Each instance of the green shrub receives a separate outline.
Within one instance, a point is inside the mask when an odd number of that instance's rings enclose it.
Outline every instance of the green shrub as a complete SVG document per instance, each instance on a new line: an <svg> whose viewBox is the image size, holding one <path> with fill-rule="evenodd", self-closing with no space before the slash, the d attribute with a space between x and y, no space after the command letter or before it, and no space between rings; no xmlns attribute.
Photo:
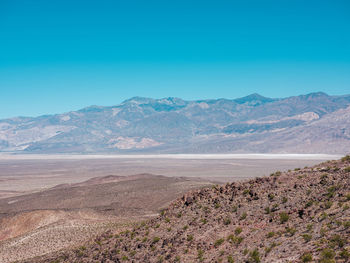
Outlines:
<svg viewBox="0 0 350 263"><path fill-rule="evenodd" d="M269 232L267 235L268 238L271 238L275 236L275 232L271 231L273 232Z"/></svg>
<svg viewBox="0 0 350 263"><path fill-rule="evenodd" d="M303 262L311 262L312 260L312 254L308 253L307 253L301 256L302 263Z"/></svg>
<svg viewBox="0 0 350 263"><path fill-rule="evenodd" d="M296 232L297 230L295 228L291 228L287 227L286 230L286 232L290 234L292 237Z"/></svg>
<svg viewBox="0 0 350 263"><path fill-rule="evenodd" d="M333 260L336 254L333 249L326 248L322 250L321 254L321 258L320 262L324 263L333 262L332 260Z"/></svg>
<svg viewBox="0 0 350 263"><path fill-rule="evenodd" d="M260 262L260 254L258 250L257 249L253 249L255 250L251 251L249 255L253 262L258 263Z"/></svg>
<svg viewBox="0 0 350 263"><path fill-rule="evenodd" d="M224 225L228 225L231 224L231 219L228 217L224 219Z"/></svg>
<svg viewBox="0 0 350 263"><path fill-rule="evenodd" d="M227 258L228 263L234 263L234 260L232 256L230 254Z"/></svg>
<svg viewBox="0 0 350 263"><path fill-rule="evenodd" d="M160 241L160 238L158 237L154 237L152 241L153 245L154 244Z"/></svg>
<svg viewBox="0 0 350 263"><path fill-rule="evenodd" d="M236 235L238 235L242 232L242 228L241 227L237 227L234 232L235 232Z"/></svg>
<svg viewBox="0 0 350 263"><path fill-rule="evenodd" d="M280 223L282 224L286 223L289 219L289 215L285 212L281 212L283 213L280 213Z"/></svg>
<svg viewBox="0 0 350 263"><path fill-rule="evenodd" d="M187 237L187 241L192 241L193 239L193 235L188 235Z"/></svg>
<svg viewBox="0 0 350 263"><path fill-rule="evenodd" d="M241 215L240 220L242 220L246 219L247 215L247 213L245 212Z"/></svg>
<svg viewBox="0 0 350 263"><path fill-rule="evenodd" d="M303 234L302 236L305 241L307 242L311 241L312 237L310 234Z"/></svg>
<svg viewBox="0 0 350 263"><path fill-rule="evenodd" d="M204 257L204 251L201 249L199 249L198 251L197 258L200 259L198 260L202 262L204 259L203 255Z"/></svg>
<svg viewBox="0 0 350 263"><path fill-rule="evenodd" d="M347 155L342 158L341 159L342 162L350 162L350 155Z"/></svg>
<svg viewBox="0 0 350 263"><path fill-rule="evenodd" d="M342 250L340 254L339 254L342 259L348 260L350 258L350 254L348 250L347 249L343 249L345 250Z"/></svg>
<svg viewBox="0 0 350 263"><path fill-rule="evenodd" d="M348 173L350 172L350 165L349 167L347 167L343 170Z"/></svg>
<svg viewBox="0 0 350 263"><path fill-rule="evenodd" d="M308 224L307 226L307 230L310 232L313 228L313 224Z"/></svg>
<svg viewBox="0 0 350 263"><path fill-rule="evenodd" d="M282 202L283 204L287 202L288 200L288 198L287 197L283 197L282 200Z"/></svg>
<svg viewBox="0 0 350 263"><path fill-rule="evenodd" d="M313 200L309 200L305 205L305 208L311 207L313 204Z"/></svg>
<svg viewBox="0 0 350 263"><path fill-rule="evenodd" d="M328 201L326 202L325 203L325 208L327 209L332 208L330 207L334 204L333 203L332 201Z"/></svg>
<svg viewBox="0 0 350 263"><path fill-rule="evenodd" d="M342 247L344 246L346 241L343 239L342 239L340 235L333 235L330 240L333 244L339 246L337 247Z"/></svg>
<svg viewBox="0 0 350 263"><path fill-rule="evenodd" d="M214 246L217 247L223 244L225 240L222 238L220 239L219 239L214 242Z"/></svg>

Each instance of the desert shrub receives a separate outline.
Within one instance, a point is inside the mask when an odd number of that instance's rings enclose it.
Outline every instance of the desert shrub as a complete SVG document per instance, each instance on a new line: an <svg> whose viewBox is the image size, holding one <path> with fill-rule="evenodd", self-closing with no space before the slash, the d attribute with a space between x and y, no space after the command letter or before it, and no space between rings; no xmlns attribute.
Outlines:
<svg viewBox="0 0 350 263"><path fill-rule="evenodd" d="M325 202L325 208L327 209L331 208L331 207L333 203L332 201L329 201Z"/></svg>
<svg viewBox="0 0 350 263"><path fill-rule="evenodd" d="M332 243L337 246L342 247L344 246L345 242L345 240L340 237L342 236L338 235L333 235L330 240L331 242Z"/></svg>
<svg viewBox="0 0 350 263"><path fill-rule="evenodd" d="M308 253L306 253L301 256L301 261L304 262L311 262L312 260L312 254Z"/></svg>
<svg viewBox="0 0 350 263"><path fill-rule="evenodd" d="M219 239L214 242L214 246L217 247L223 244L225 240L222 238L220 239Z"/></svg>
<svg viewBox="0 0 350 263"><path fill-rule="evenodd" d="M350 228L350 221L346 221L342 223L344 224L343 225L345 229L346 229Z"/></svg>
<svg viewBox="0 0 350 263"><path fill-rule="evenodd" d="M234 263L234 260L232 256L230 254L227 258L228 263Z"/></svg>
<svg viewBox="0 0 350 263"><path fill-rule="evenodd" d="M253 262L258 263L260 262L260 254L258 250L257 249L253 249L255 250L251 251L249 255Z"/></svg>
<svg viewBox="0 0 350 263"><path fill-rule="evenodd" d="M265 208L264 211L265 209L265 214L270 214L270 207L265 207Z"/></svg>
<svg viewBox="0 0 350 263"><path fill-rule="evenodd" d="M238 208L236 205L232 207L232 212L235 212L233 213L237 212ZM350 195L349 194L349 196L350 196Z"/></svg>
<svg viewBox="0 0 350 263"><path fill-rule="evenodd" d="M295 228L291 228L287 227L286 230L286 232L290 234L292 237L296 232L297 230Z"/></svg>
<svg viewBox="0 0 350 263"><path fill-rule="evenodd" d="M305 208L311 207L313 204L313 200L309 200L305 205Z"/></svg>
<svg viewBox="0 0 350 263"><path fill-rule="evenodd" d="M123 257L122 255L122 260L125 261L129 260L129 259L125 254Z"/></svg>
<svg viewBox="0 0 350 263"><path fill-rule="evenodd" d="M175 258L175 262L180 262L181 259L179 255L178 254Z"/></svg>
<svg viewBox="0 0 350 263"><path fill-rule="evenodd" d="M305 241L307 242L311 241L312 237L310 234L303 234L302 236Z"/></svg>
<svg viewBox="0 0 350 263"><path fill-rule="evenodd" d="M283 213L280 213L280 223L282 224L286 223L289 219L289 215L285 212L281 212Z"/></svg>
<svg viewBox="0 0 350 263"><path fill-rule="evenodd" d="M342 158L341 159L342 162L350 162L350 155L347 155Z"/></svg>
<svg viewBox="0 0 350 263"><path fill-rule="evenodd" d="M346 201L350 201L350 193L347 193L345 197L346 199Z"/></svg>
<svg viewBox="0 0 350 263"><path fill-rule="evenodd" d="M230 234L227 238L227 242L228 241L231 243L238 245L242 242L244 238L240 236L235 236L231 234L231 236Z"/></svg>
<svg viewBox="0 0 350 263"><path fill-rule="evenodd" d="M192 241L193 239L193 235L188 235L187 237L187 241Z"/></svg>
<svg viewBox="0 0 350 263"><path fill-rule="evenodd" d="M347 167L343 170L348 173L350 172L350 165L349 167Z"/></svg>
<svg viewBox="0 0 350 263"><path fill-rule="evenodd" d="M183 228L183 230L187 230L188 229L188 225L185 225Z"/></svg>
<svg viewBox="0 0 350 263"><path fill-rule="evenodd" d="M273 232L269 232L267 235L268 238L271 238L275 236L275 232L271 231Z"/></svg>
<svg viewBox="0 0 350 263"><path fill-rule="evenodd" d="M327 248L326 248L322 250L321 255L320 262L325 263L335 262L333 260L335 256L336 252L335 254L334 250Z"/></svg>
<svg viewBox="0 0 350 263"><path fill-rule="evenodd" d="M197 253L197 258L200 259L198 260L202 262L204 259L203 255L204 257L204 251L201 249L199 249Z"/></svg>
<svg viewBox="0 0 350 263"><path fill-rule="evenodd" d="M180 211L177 215L177 218L181 218L182 214Z"/></svg>
<svg viewBox="0 0 350 263"><path fill-rule="evenodd" d="M204 225L205 224L207 223L207 219L206 218L202 218L201 221Z"/></svg>
<svg viewBox="0 0 350 263"><path fill-rule="evenodd" d="M249 189L245 189L243 192L243 195L247 195L249 193Z"/></svg>
<svg viewBox="0 0 350 263"><path fill-rule="evenodd" d="M242 220L246 219L247 215L247 213L245 212L241 215L240 220Z"/></svg>
<svg viewBox="0 0 350 263"><path fill-rule="evenodd" d="M154 244L160 241L160 238L156 236L156 237L153 238L152 243Z"/></svg>
<svg viewBox="0 0 350 263"><path fill-rule="evenodd" d="M268 196L268 198L271 202L275 197L275 195L273 193L269 193Z"/></svg>
<svg viewBox="0 0 350 263"><path fill-rule="evenodd" d="M169 218L165 218L165 222L168 223L170 222L170 219Z"/></svg>
<svg viewBox="0 0 350 263"><path fill-rule="evenodd" d="M282 200L282 202L283 204L287 202L288 200L288 198L287 197L283 197Z"/></svg>
<svg viewBox="0 0 350 263"><path fill-rule="evenodd" d="M337 187L333 186L327 189L328 194L327 192L328 199L329 198L333 198L337 189L335 188Z"/></svg>
<svg viewBox="0 0 350 263"><path fill-rule="evenodd" d="M236 235L238 235L242 232L242 228L241 227L237 227L234 232L235 232Z"/></svg>
<svg viewBox="0 0 350 263"><path fill-rule="evenodd" d="M310 232L313 228L313 224L308 224L307 226L307 230Z"/></svg>
<svg viewBox="0 0 350 263"><path fill-rule="evenodd" d="M341 251L339 255L340 255L341 258L346 260L350 259L350 252L346 249L345 249Z"/></svg>
<svg viewBox="0 0 350 263"><path fill-rule="evenodd" d="M227 216L224 220L224 225L228 225L231 224L231 219L228 217Z"/></svg>

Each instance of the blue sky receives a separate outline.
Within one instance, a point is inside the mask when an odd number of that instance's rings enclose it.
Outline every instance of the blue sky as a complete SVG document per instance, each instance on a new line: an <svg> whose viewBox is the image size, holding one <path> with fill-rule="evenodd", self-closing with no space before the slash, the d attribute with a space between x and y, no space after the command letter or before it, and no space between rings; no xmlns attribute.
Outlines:
<svg viewBox="0 0 350 263"><path fill-rule="evenodd" d="M235 98L256 92L269 97L283 97L321 91L334 95L350 93L350 1L294 0L188 1L137 1L133 0L123 1L64 1L32 1L0 0L0 118L16 116L32 116L70 111L90 105L114 105L132 96L161 97L175 96L187 99L224 98Z"/></svg>

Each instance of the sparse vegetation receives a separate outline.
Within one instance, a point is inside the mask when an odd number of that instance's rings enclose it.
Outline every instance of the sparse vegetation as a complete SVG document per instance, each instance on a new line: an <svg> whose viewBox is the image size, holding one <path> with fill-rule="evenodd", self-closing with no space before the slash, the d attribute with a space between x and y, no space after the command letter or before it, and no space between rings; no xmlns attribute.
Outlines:
<svg viewBox="0 0 350 263"><path fill-rule="evenodd" d="M320 263L347 262L349 258L347 231L350 229L349 210L343 210L350 204L348 196L350 191L348 179L340 162L333 162L328 164L330 168L325 175L325 164L298 172L293 171L276 176L255 179L247 182L237 182L196 190L173 202L163 214L142 225L133 226L116 235L107 234L96 239L101 244L94 243L92 248L80 249L75 254L76 259L89 259L96 256L96 262L102 262L105 256L115 261L154 262L230 262L241 261L252 263L282 261L288 257L297 262L316 262ZM73 262L71 254L64 263ZM323 185L319 184L320 180L324 180ZM85 251L82 256L79 251ZM333 167L340 167L338 171ZM302 175L302 179L297 178Z"/></svg>
<svg viewBox="0 0 350 263"><path fill-rule="evenodd" d="M286 223L289 219L289 215L285 212L281 212L283 213L280 213L280 223L282 224Z"/></svg>

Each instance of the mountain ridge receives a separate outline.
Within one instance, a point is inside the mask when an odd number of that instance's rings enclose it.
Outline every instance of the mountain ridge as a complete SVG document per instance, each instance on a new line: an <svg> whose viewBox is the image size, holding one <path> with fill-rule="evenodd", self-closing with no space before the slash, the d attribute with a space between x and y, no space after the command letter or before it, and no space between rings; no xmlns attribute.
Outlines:
<svg viewBox="0 0 350 263"><path fill-rule="evenodd" d="M345 154L350 146L347 127L342 124L349 120L340 117L350 105L350 95L332 96L322 92L303 95L284 98L268 98L256 93L236 99L226 99L186 100L174 97L156 99L141 97L132 97L118 105L110 106L91 106L75 111L52 115L45 115L37 117L18 117L0 120L0 152L49 153L131 153L137 152L150 153L202 153L223 153L268 152L277 153L289 151L287 146L297 142L300 147L293 147L304 153L336 153ZM321 149L318 145L322 140L322 131L315 135L308 148L303 148L306 142L299 141L297 137L303 137L302 127L307 127L312 123L316 123L328 116L334 116L328 120L335 119L339 122L332 121L332 127L326 127L329 132L325 138L334 145L330 148L325 145ZM282 135L298 127L301 128L294 137L290 134L284 138L275 135ZM261 147L256 147L258 137L261 142ZM218 140L222 142L223 146L214 144ZM343 136L338 130L343 129Z"/></svg>

